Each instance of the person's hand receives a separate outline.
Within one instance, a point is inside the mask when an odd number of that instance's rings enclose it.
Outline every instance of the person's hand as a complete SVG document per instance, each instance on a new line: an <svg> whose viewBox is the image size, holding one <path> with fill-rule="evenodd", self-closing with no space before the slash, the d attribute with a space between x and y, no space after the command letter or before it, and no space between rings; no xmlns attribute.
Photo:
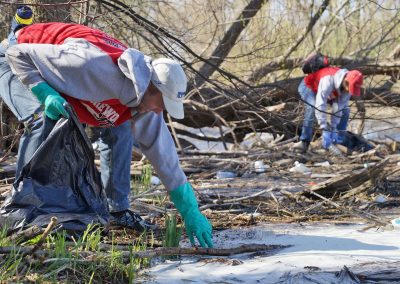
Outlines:
<svg viewBox="0 0 400 284"><path fill-rule="evenodd" d="M328 149L329 147L332 143L332 132L325 130L323 130L322 135L322 146L324 149Z"/></svg>
<svg viewBox="0 0 400 284"><path fill-rule="evenodd" d="M64 106L66 100L55 90L51 87L45 82L42 82L35 86L31 89L32 93L38 98L39 102L45 106L45 114L50 118L54 120L58 120L62 115L68 119L69 115Z"/></svg>
<svg viewBox="0 0 400 284"><path fill-rule="evenodd" d="M171 199L184 220L186 231L190 241L193 246L195 245L195 241L194 236L195 236L200 244L204 248L209 247L213 247L212 236L212 227L210 223L206 217L199 211L197 201L190 183L188 182L183 185L171 191L170 194Z"/></svg>
<svg viewBox="0 0 400 284"><path fill-rule="evenodd" d="M210 223L206 217L197 209L196 209L187 213L184 219L185 226L187 235L188 235L190 241L193 246L195 245L195 241L194 236L195 236L200 244L204 248L209 247L213 247L212 238L212 227Z"/></svg>
<svg viewBox="0 0 400 284"><path fill-rule="evenodd" d="M59 95L50 94L46 97L45 104L45 112L48 117L54 120L58 120L61 116L63 116L67 118L70 116L64 107L64 103L66 103L65 99Z"/></svg>

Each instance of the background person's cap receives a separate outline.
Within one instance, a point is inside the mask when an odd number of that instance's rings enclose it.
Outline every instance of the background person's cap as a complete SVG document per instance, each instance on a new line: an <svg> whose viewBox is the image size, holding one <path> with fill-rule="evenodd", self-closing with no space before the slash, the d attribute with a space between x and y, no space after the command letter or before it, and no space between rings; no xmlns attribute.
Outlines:
<svg viewBox="0 0 400 284"><path fill-rule="evenodd" d="M361 87L363 83L363 77L361 72L357 70L350 70L346 75L346 80L348 81L349 85L349 93L353 96L360 96L361 92Z"/></svg>
<svg viewBox="0 0 400 284"><path fill-rule="evenodd" d="M17 23L21 24L28 25L32 24L33 18L33 12L30 7L25 5L20 5L22 6L18 6L15 16Z"/></svg>
<svg viewBox="0 0 400 284"><path fill-rule="evenodd" d="M155 60L151 63L153 67L153 71L151 79L152 83L161 91L165 107L168 113L173 117L177 119L183 119L184 115L183 100L186 92L187 84L187 79L183 69L179 63L171 59L167 58L161 58Z"/></svg>

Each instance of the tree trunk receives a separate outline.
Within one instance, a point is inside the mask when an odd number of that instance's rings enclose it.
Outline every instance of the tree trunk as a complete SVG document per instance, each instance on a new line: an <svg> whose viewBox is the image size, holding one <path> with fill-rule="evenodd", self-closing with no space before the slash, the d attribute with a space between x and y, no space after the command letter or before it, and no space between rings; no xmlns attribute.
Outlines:
<svg viewBox="0 0 400 284"><path fill-rule="evenodd" d="M287 50L281 58L277 63L278 66L282 64L297 48L303 41L306 37L312 30L314 26L318 21L328 6L330 1L328 0L324 0L320 7L316 13L310 20L307 26L303 32L297 39ZM262 78L267 74L269 73L269 64L266 64L266 66L262 66L256 70L253 74L249 79L252 83L259 81Z"/></svg>
<svg viewBox="0 0 400 284"><path fill-rule="evenodd" d="M249 4L244 8L242 12L236 20L228 30L216 48L212 53L208 61L201 66L197 75L195 79L195 85L198 87L202 85L214 72L223 62L225 58L229 53L234 46L238 38L242 31L246 28L250 21L252 17L254 17L266 1L262 0L251 0Z"/></svg>

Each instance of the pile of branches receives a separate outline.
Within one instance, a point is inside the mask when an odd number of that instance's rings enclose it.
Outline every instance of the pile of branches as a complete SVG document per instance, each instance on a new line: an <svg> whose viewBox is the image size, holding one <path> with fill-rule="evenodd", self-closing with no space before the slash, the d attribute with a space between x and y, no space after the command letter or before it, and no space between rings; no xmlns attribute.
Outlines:
<svg viewBox="0 0 400 284"><path fill-rule="evenodd" d="M362 220L373 226L385 226L390 223L389 218L382 216L384 210L396 210L400 201L398 192L400 183L397 177L399 170L397 164L400 158L397 154L389 154L385 147L379 146L369 152L337 157L316 148L304 155L291 150L293 141L272 142L261 147L242 151L212 152L202 151L189 151L180 157L183 168L188 175L199 197L201 210L212 220L216 228L228 228L238 226L253 225L259 222L272 222L325 221ZM155 210L162 215L165 209L152 205L151 190L144 194L133 197L133 206L149 214L149 210ZM299 172L295 166L296 160L308 168L309 172ZM261 172L255 167L256 161L265 163L266 168ZM165 193L154 186L155 195L164 195ZM231 178L226 178L226 172ZM171 203L167 208L173 208Z"/></svg>
<svg viewBox="0 0 400 284"><path fill-rule="evenodd" d="M328 0L321 1L320 6L309 6L311 12L308 22L296 38L291 39L279 55L259 63L250 74L238 75L234 71L224 67L230 55L257 16L270 1L252 0L245 4L217 42L212 43L213 48L206 54L197 52L173 29L173 25L166 27L156 21L152 21L147 14L128 1L112 0L51 2L42 1L29 1L41 17L36 20L61 21L71 21L108 30L134 47L143 43L156 56L166 56L179 60L183 65L189 77L188 92L185 104L186 118L179 122L187 126L198 128L207 126L225 127L231 130L223 138L235 143L241 140L247 133L255 131L266 131L278 134L285 134L286 138L294 137L300 120L301 110L298 106L300 99L297 93L297 88L302 78L298 68L308 53L321 49L328 37L335 30L336 16L351 6L348 0L336 7ZM398 11L394 9L393 21L388 21L383 35L362 49L354 51L348 56L330 57L331 64L350 69L357 69L370 78L381 74L387 77L385 84L380 86L366 85L363 94L363 99L370 100L386 105L399 106L400 98L392 89L399 76L400 64L400 45L394 46L392 52L382 58L371 57L372 52L393 41L390 37L398 23ZM302 45L311 46L306 43L316 30L321 36L314 42L314 50L303 50ZM320 30L319 23L323 14L330 10L332 14L324 29ZM6 8L11 12L16 4L1 2L0 6ZM270 108L284 103L285 107L278 111ZM5 27L11 18L11 14L5 18ZM375 9L378 12L384 8L376 5ZM276 80L267 79L271 74ZM362 5L356 9L364 9Z"/></svg>

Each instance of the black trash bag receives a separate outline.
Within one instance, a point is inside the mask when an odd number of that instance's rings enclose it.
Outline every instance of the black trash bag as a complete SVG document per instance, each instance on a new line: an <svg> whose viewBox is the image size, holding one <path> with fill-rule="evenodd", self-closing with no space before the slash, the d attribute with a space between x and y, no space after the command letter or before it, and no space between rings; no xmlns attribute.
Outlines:
<svg viewBox="0 0 400 284"><path fill-rule="evenodd" d="M329 62L329 58L326 56L318 52L311 54L310 56L305 59L301 67L304 74L310 74L315 72L325 67L328 67L330 63Z"/></svg>
<svg viewBox="0 0 400 284"><path fill-rule="evenodd" d="M352 151L362 152L366 152L376 147L372 144L363 137L360 135L353 133L349 131L345 131L345 140L347 141L348 145L347 145L349 150Z"/></svg>
<svg viewBox="0 0 400 284"><path fill-rule="evenodd" d="M90 223L102 225L108 224L109 216L108 205L104 190L102 186L100 174L94 165L94 152L91 145L81 124L72 110L68 108L70 119L60 119L56 124L47 138L39 147L29 162L23 168L20 175L15 181L11 192L0 209L0 227L6 226L12 231L20 230L35 225L44 227L49 223L52 216L57 217L60 228L77 232L84 231Z"/></svg>

